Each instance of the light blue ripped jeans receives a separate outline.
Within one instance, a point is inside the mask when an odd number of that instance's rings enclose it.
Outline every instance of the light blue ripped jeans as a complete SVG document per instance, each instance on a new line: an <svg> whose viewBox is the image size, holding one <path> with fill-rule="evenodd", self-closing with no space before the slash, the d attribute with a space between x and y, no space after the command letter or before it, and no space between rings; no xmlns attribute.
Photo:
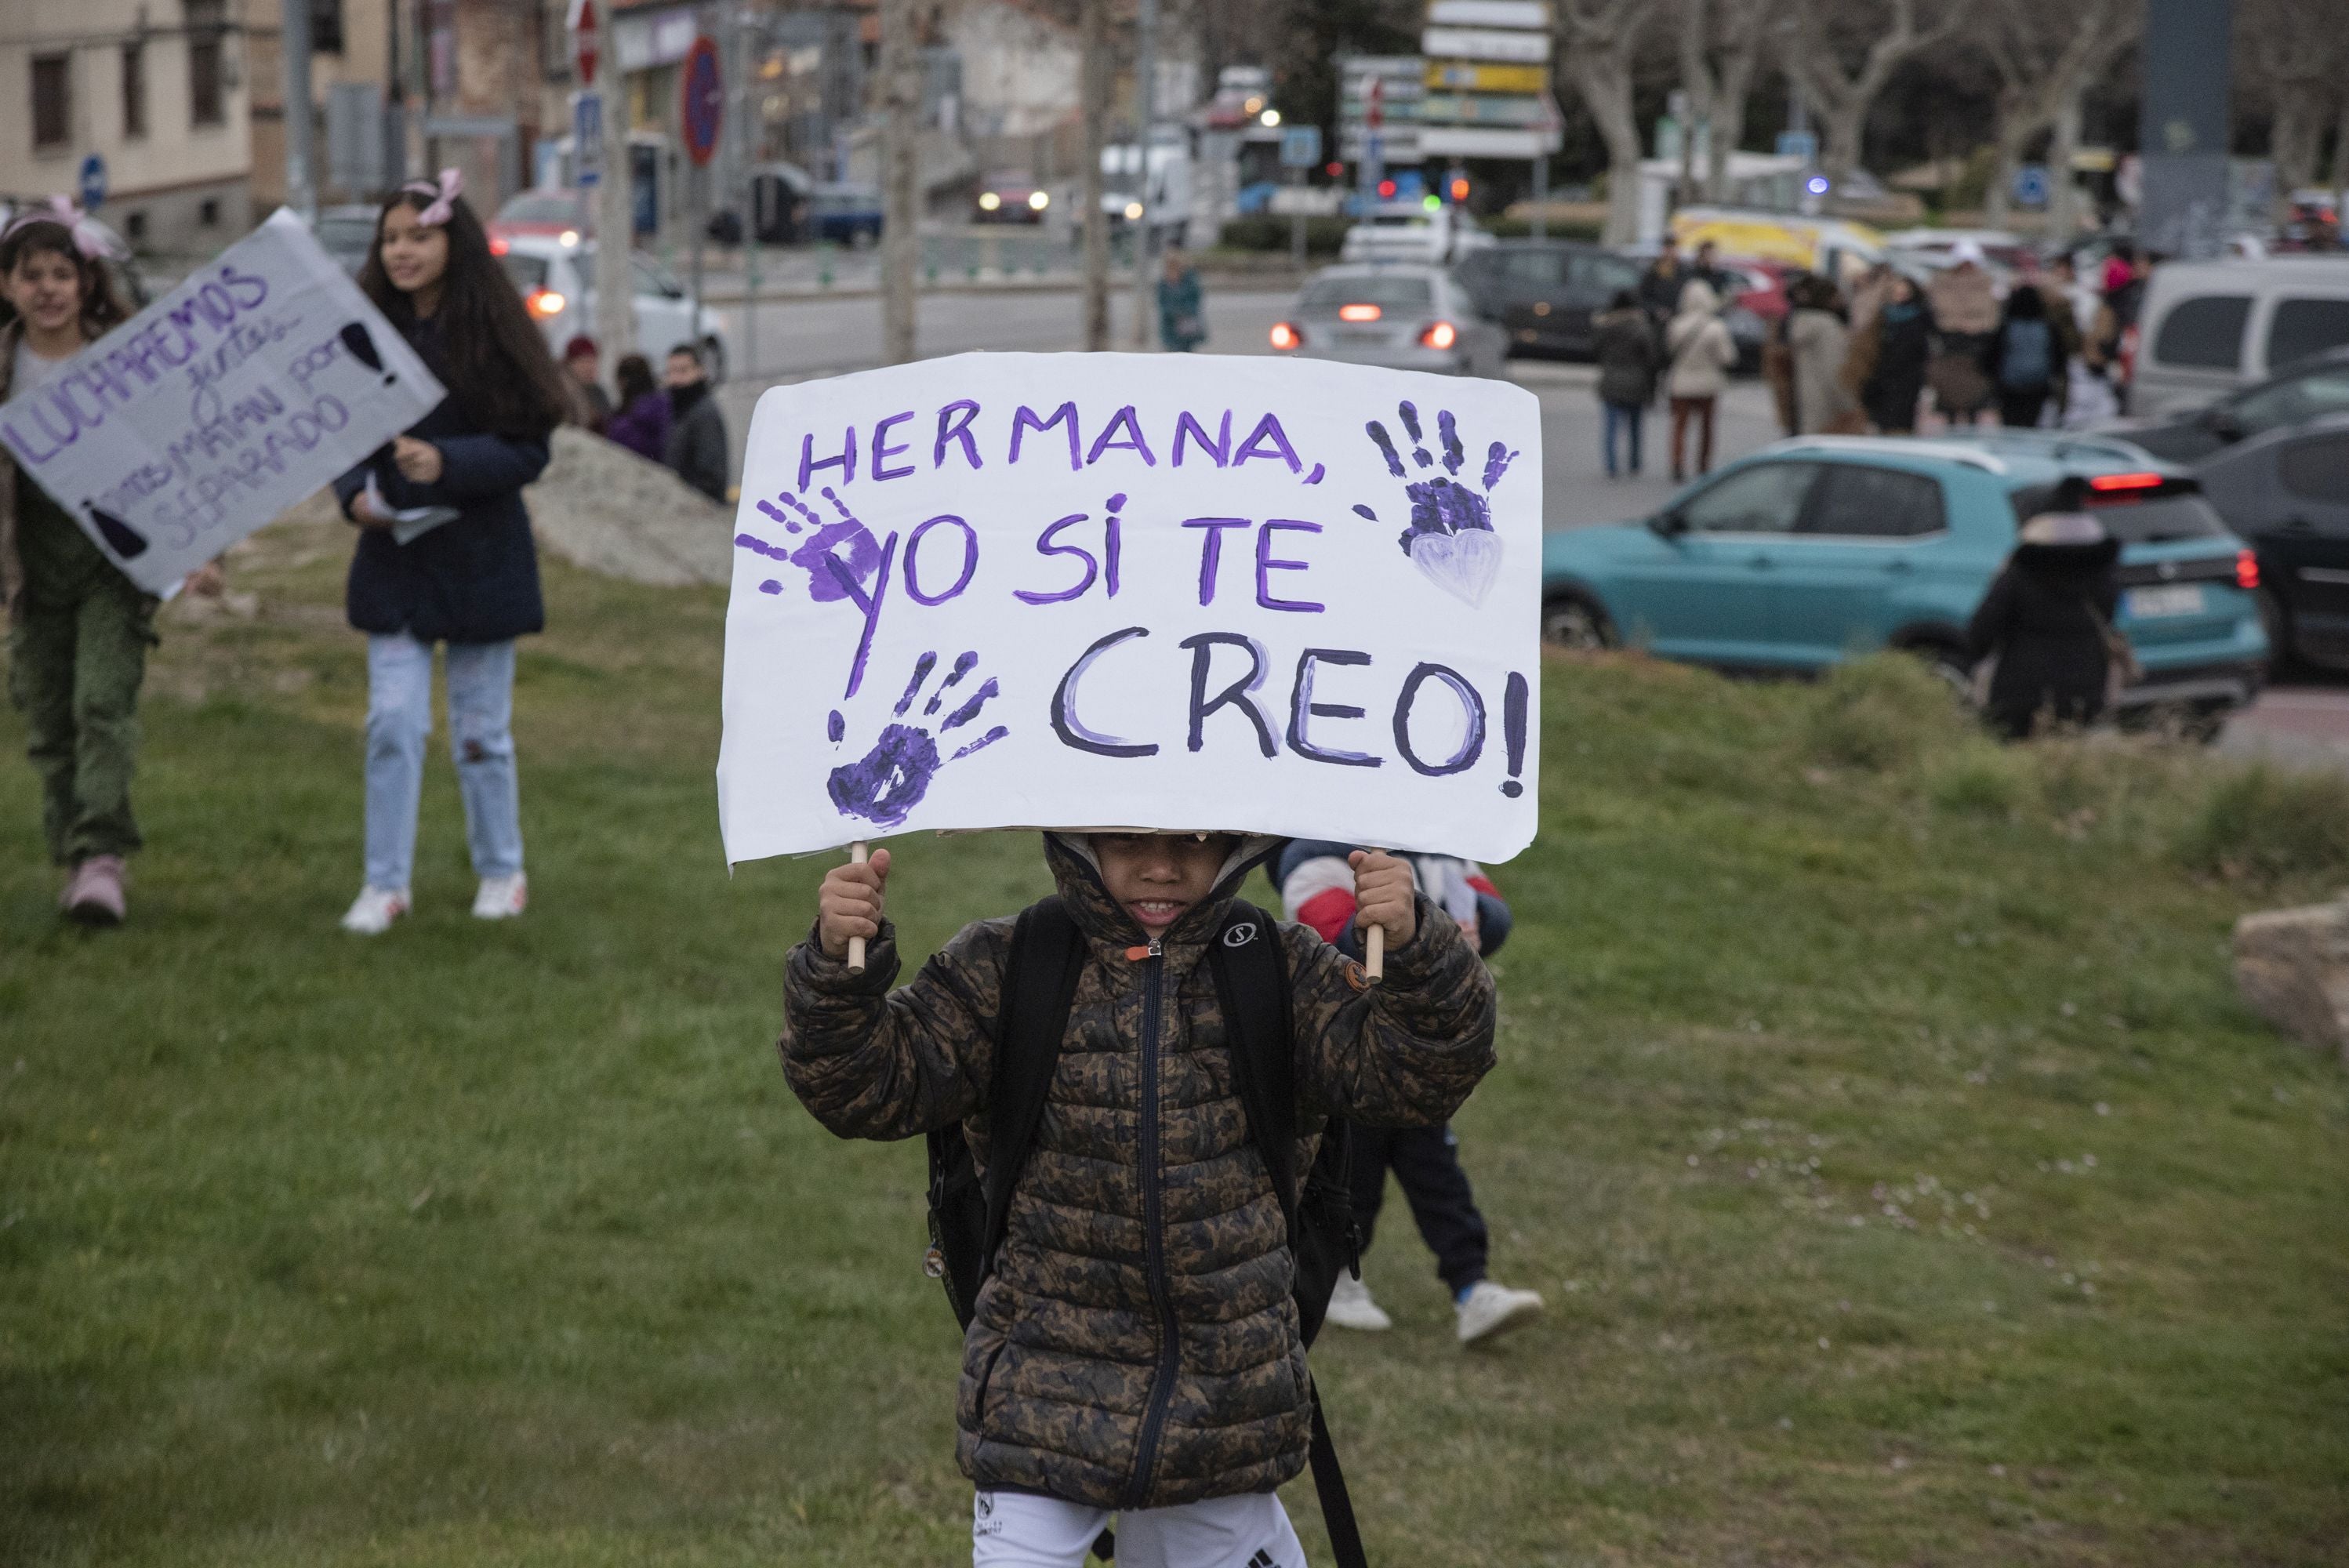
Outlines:
<svg viewBox="0 0 2349 1568"><path fill-rule="evenodd" d="M369 636L369 702L367 734L365 877L368 887L404 892L410 887L426 745L431 727L432 645L404 634ZM447 679L452 752L467 822L472 868L481 878L512 875L523 868L517 776L511 730L512 696L517 645L507 642L447 645Z"/></svg>

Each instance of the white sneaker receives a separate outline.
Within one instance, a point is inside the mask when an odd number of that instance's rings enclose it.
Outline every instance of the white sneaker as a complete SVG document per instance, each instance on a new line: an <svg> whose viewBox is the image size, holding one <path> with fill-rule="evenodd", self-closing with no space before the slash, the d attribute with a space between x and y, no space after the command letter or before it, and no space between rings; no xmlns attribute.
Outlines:
<svg viewBox="0 0 2349 1568"><path fill-rule="evenodd" d="M526 907L528 895L526 878L521 872L508 876L482 878L471 912L474 918L486 920L506 919L521 915Z"/></svg>
<svg viewBox="0 0 2349 1568"><path fill-rule="evenodd" d="M1350 1329L1366 1332L1386 1331L1392 1327L1392 1319L1375 1304L1365 1284L1348 1272L1341 1272L1332 1293L1326 1314L1326 1322Z"/></svg>
<svg viewBox="0 0 2349 1568"><path fill-rule="evenodd" d="M1489 1279L1478 1282L1456 1306L1458 1339L1464 1346L1477 1343L1530 1320L1544 1310L1544 1299L1536 1292L1509 1288Z"/></svg>
<svg viewBox="0 0 2349 1568"><path fill-rule="evenodd" d="M366 886L339 922L342 929L352 934L371 936L384 934L397 919L408 913L410 907L409 894L404 890L390 890Z"/></svg>

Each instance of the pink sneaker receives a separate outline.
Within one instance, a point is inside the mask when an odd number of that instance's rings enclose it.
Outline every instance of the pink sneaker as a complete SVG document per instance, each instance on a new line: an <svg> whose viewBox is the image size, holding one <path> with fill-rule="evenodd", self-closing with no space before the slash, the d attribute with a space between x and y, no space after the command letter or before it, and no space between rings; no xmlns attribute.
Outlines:
<svg viewBox="0 0 2349 1568"><path fill-rule="evenodd" d="M120 923L126 916L125 866L121 856L94 855L78 863L61 897L59 905L67 917L89 925L112 925Z"/></svg>

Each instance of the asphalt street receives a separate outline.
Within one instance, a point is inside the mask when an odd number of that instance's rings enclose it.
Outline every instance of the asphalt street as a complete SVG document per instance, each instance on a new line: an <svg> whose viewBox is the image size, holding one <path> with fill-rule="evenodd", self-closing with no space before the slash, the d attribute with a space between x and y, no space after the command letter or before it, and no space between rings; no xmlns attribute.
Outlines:
<svg viewBox="0 0 2349 1568"><path fill-rule="evenodd" d="M1540 398L1544 435L1545 528L1558 530L1645 517L1670 497L1665 419L1658 409L1649 413L1643 475L1609 481L1599 452L1601 417L1588 366L1518 361L1510 375ZM881 339L878 298L863 295L764 302L758 307L756 356L766 376L732 378L720 396L738 457L757 396L765 387L867 367L878 362ZM1071 350L1081 346L1080 296L1071 288L1015 288L926 294L920 298L916 346L924 357L976 350ZM2349 768L2349 683L2301 678L2278 686L2229 726L2220 750L2291 765ZM1206 306L1210 332L1206 353L1269 354L1268 332L1292 298L1291 294L1210 290ZM1766 390L1748 380L1734 384L1721 402L1715 452L1717 463L1754 450L1777 435ZM1113 344L1128 347L1131 291L1113 291ZM739 355L749 344L744 308L737 305L721 312Z"/></svg>

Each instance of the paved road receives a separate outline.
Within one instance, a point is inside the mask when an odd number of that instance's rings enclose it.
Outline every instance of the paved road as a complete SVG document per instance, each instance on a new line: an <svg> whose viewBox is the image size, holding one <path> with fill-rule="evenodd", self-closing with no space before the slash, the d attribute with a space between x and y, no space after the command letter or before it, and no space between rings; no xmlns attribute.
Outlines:
<svg viewBox="0 0 2349 1568"><path fill-rule="evenodd" d="M1521 362L1512 375L1541 399L1544 437L1546 527L1560 529L1647 515L1674 489L1665 476L1664 418L1651 411L1643 477L1608 481L1599 452L1600 418L1588 366ZM738 452L757 393L766 386L867 366L878 361L881 341L878 300L864 297L761 303L757 324L759 361L771 374L756 378L736 377L722 398ZM1081 346L1080 299L1071 289L925 294L917 310L917 343L924 357L978 349L1071 350ZM1208 353L1268 354L1268 331L1293 298L1291 294L1216 291L1207 295ZM1723 399L1715 460L1749 452L1775 436L1766 394L1756 383L1741 383ZM1128 346L1130 294L1113 294L1113 344ZM747 340L740 307L723 313L739 352Z"/></svg>

